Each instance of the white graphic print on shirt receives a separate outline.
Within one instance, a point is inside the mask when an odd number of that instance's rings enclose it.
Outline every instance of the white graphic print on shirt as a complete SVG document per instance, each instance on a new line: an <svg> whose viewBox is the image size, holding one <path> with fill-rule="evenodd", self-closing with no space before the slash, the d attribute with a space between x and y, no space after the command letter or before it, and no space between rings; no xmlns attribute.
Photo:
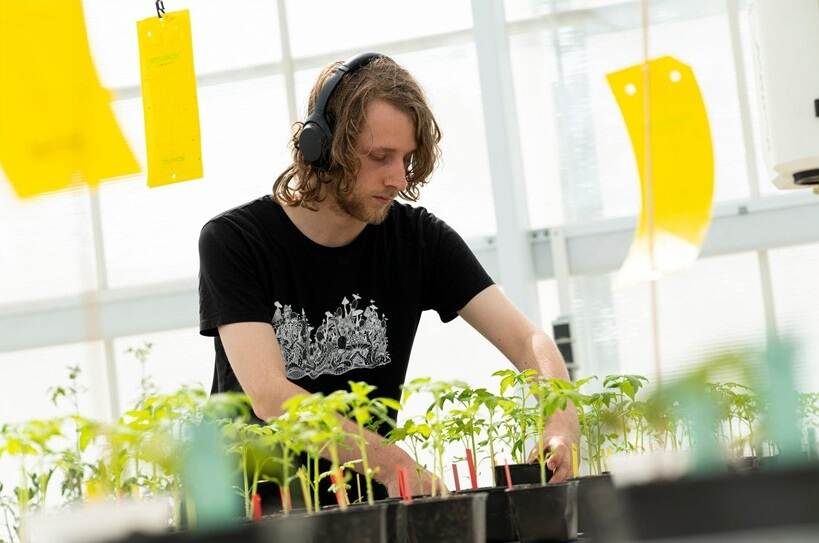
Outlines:
<svg viewBox="0 0 819 543"><path fill-rule="evenodd" d="M372 368L390 363L386 330L387 317L379 315L373 301L364 309L359 309L360 296L354 293L352 303L345 297L334 313L326 312L324 320L318 328L309 325L303 309L299 314L289 306L275 302L276 310L272 321L283 355L288 379L297 379L307 376L314 379L325 374L339 375L358 368Z"/></svg>

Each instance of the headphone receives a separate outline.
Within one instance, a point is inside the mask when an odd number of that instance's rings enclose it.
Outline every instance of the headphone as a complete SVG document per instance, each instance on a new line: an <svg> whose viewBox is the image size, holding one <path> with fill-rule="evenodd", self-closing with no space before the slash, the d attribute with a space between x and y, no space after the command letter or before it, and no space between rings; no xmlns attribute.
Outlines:
<svg viewBox="0 0 819 543"><path fill-rule="evenodd" d="M354 56L343 63L323 85L320 91L313 110L308 116L303 125L298 141L298 148L302 155L305 162L316 170L325 170L329 167L330 149L332 138L332 128L325 115L327 105L334 91L345 74L351 73L364 66L373 60L385 56L378 53L368 52Z"/></svg>

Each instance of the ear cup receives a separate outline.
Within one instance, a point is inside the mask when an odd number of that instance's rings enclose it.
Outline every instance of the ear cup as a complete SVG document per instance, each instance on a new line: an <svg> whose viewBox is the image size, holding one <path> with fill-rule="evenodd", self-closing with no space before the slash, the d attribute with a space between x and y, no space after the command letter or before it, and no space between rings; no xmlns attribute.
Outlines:
<svg viewBox="0 0 819 543"><path fill-rule="evenodd" d="M329 161L330 134L318 123L308 119L305 124L299 137L298 147L303 157L304 161L316 169L322 169L326 168Z"/></svg>
<svg viewBox="0 0 819 543"><path fill-rule="evenodd" d="M329 167L330 157L330 148L332 140L332 131L325 115L325 110L332 94L344 75L354 71L365 65L375 58L385 56L378 53L369 52L357 55L348 60L337 69L320 90L313 113L309 115L302 128L298 142L298 148L305 162L317 170L325 170Z"/></svg>

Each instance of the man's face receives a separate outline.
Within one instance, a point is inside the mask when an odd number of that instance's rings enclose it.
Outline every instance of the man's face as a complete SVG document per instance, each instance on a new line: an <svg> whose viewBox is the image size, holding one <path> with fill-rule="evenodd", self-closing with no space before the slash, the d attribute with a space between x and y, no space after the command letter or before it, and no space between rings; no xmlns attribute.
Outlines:
<svg viewBox="0 0 819 543"><path fill-rule="evenodd" d="M367 106L364 127L360 133L357 147L361 164L354 187L350 193L337 196L336 200L340 208L350 216L365 223L380 224L386 219L394 198L407 187L406 169L412 154L416 148L414 124L408 115L383 100L375 100Z"/></svg>

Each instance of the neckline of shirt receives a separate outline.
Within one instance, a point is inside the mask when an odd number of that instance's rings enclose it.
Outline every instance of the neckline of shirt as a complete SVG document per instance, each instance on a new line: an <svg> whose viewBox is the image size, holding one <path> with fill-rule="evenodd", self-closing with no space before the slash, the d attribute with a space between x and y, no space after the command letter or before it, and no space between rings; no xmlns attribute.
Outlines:
<svg viewBox="0 0 819 543"><path fill-rule="evenodd" d="M365 225L364 229L350 242L345 245L334 247L323 245L312 240L299 229L283 209L281 204L274 199L270 194L263 197L275 208L276 213L294 238L299 239L302 244L314 250L329 253L342 253L353 249L360 245L370 236L372 231L376 226L369 224Z"/></svg>

